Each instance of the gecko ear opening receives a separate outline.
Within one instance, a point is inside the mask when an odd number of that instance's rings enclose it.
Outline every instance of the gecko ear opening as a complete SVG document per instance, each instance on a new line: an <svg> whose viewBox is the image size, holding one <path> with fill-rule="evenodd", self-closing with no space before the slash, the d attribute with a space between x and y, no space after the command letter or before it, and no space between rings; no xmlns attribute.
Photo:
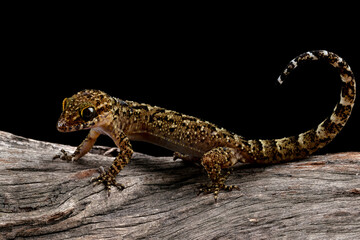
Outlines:
<svg viewBox="0 0 360 240"><path fill-rule="evenodd" d="M94 107L88 106L90 107L86 107L81 110L80 114L84 121L89 121L93 119L93 118L97 116L97 115L96 111Z"/></svg>

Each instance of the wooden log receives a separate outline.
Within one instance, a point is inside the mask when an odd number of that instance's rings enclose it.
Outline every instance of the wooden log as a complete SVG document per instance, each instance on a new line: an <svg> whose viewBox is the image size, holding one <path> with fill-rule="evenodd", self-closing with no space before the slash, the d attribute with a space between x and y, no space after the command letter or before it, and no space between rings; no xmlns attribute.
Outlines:
<svg viewBox="0 0 360 240"><path fill-rule="evenodd" d="M135 153L131 162L116 178L127 187L122 191L113 188L110 198L102 185L94 186L89 182L90 178L98 175L97 170L100 166L109 167L114 158L102 154L107 148L99 147L76 162L68 162L58 159L51 159L63 148L68 151L73 151L74 147L28 139L4 132L0 132L0 239L135 239L139 238L162 239L266 239L271 238L306 239L360 239L360 152L352 152L314 156L302 161L268 166L261 166L245 164L236 166L228 182L239 186L241 191L221 192L217 204L212 195L197 195L197 189L201 183L207 183L207 176L202 168L179 161L173 161L171 157L156 157Z"/></svg>

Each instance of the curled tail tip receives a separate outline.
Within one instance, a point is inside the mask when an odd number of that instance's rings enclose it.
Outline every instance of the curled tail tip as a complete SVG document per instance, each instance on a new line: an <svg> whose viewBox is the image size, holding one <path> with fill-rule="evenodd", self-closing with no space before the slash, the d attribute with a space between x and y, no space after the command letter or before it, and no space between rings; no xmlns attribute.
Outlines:
<svg viewBox="0 0 360 240"><path fill-rule="evenodd" d="M305 52L299 55L290 61L286 67L283 71L278 78L276 82L277 85L282 85L284 82L286 78L290 73L293 70L298 67L299 64L304 61L313 60L317 60L319 59L318 55L327 56L329 55L329 52L326 50L315 50L311 51Z"/></svg>
<svg viewBox="0 0 360 240"><path fill-rule="evenodd" d="M294 138L275 139L277 151L273 152L264 147L260 147L258 151L254 150L257 154L270 159L275 158L279 158L282 160L289 160L301 158L311 154L325 146L332 141L345 125L351 114L354 104L356 96L356 86L355 77L350 67L343 58L342 58L335 53L325 50L316 50L306 52L298 56L289 62L285 69L277 79L277 84L281 85L289 74L297 67L303 63L309 61L324 60L334 67L338 69L340 77L342 83L341 88L340 100L336 106L332 114L316 127L306 132L300 134ZM249 144L251 145L259 145L267 142L262 140L262 141Z"/></svg>

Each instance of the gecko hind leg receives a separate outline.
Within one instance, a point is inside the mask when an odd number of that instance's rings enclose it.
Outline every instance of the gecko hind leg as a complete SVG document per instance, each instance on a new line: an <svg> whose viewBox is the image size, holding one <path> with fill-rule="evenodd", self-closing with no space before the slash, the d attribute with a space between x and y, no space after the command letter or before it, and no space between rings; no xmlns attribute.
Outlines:
<svg viewBox="0 0 360 240"><path fill-rule="evenodd" d="M209 184L202 185L200 186L198 195L201 193L209 194L207 193L213 193L215 201L216 203L220 190L231 191L235 189L239 190L239 187L235 185L226 185L225 182L231 173L231 169L228 169L233 166L237 161L235 150L230 148L224 147L219 147L213 149L203 155L201 162L207 172L209 177L211 181Z"/></svg>

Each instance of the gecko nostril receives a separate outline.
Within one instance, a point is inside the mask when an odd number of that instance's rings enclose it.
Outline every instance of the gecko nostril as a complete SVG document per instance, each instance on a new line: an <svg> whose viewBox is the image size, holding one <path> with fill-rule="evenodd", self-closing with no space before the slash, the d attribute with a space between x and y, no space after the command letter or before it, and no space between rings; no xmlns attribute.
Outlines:
<svg viewBox="0 0 360 240"><path fill-rule="evenodd" d="M59 119L57 123L57 129L59 132L63 132L67 131L68 127L67 128L66 123L63 119Z"/></svg>

